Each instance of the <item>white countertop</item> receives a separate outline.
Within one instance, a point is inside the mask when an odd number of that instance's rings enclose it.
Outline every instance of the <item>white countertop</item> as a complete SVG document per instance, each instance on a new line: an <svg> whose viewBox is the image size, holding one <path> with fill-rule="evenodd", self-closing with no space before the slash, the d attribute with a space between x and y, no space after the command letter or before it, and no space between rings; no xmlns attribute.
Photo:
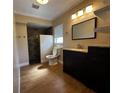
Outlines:
<svg viewBox="0 0 124 93"><path fill-rule="evenodd" d="M88 53L88 49L82 49L70 48L63 48L63 50L68 50L72 51L83 52Z"/></svg>

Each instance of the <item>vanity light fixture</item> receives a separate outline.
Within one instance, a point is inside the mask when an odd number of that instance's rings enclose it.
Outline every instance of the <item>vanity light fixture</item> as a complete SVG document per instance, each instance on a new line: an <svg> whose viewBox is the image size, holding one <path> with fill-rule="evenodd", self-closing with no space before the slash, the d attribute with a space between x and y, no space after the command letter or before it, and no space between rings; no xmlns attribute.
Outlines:
<svg viewBox="0 0 124 93"><path fill-rule="evenodd" d="M77 17L76 13L72 15L71 18L72 20L77 18Z"/></svg>
<svg viewBox="0 0 124 93"><path fill-rule="evenodd" d="M37 3L42 4L47 4L48 2L48 0L36 0Z"/></svg>
<svg viewBox="0 0 124 93"><path fill-rule="evenodd" d="M83 15L83 10L79 10L77 14L78 17Z"/></svg>
<svg viewBox="0 0 124 93"><path fill-rule="evenodd" d="M83 9L79 10L77 13L73 14L72 13L71 19L73 20L77 18L78 17L82 16L84 13ZM85 12L88 13L92 12L93 11L93 7L94 6L90 5L86 7Z"/></svg>
<svg viewBox="0 0 124 93"><path fill-rule="evenodd" d="M86 7L86 13L92 12L93 8L92 5L90 5Z"/></svg>

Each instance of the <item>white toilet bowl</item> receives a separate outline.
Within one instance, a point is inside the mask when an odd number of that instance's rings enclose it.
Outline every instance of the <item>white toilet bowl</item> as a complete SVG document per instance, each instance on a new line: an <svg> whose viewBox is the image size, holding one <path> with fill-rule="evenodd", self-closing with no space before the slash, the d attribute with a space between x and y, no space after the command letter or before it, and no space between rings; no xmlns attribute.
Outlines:
<svg viewBox="0 0 124 93"><path fill-rule="evenodd" d="M60 48L56 47L54 47L53 50L53 54L51 55L47 55L46 58L48 59L49 63L49 65L54 65L58 63L58 58L60 55Z"/></svg>

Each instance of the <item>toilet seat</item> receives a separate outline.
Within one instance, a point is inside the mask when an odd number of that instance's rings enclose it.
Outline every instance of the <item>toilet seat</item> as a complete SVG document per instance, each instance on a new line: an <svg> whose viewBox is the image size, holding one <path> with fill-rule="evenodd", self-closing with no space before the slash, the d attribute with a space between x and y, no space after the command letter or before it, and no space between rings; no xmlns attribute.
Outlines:
<svg viewBox="0 0 124 93"><path fill-rule="evenodd" d="M58 63L58 59L57 59L60 55L60 48L56 47L55 48L54 46L52 55L47 55L46 57L49 61L49 65L53 65Z"/></svg>
<svg viewBox="0 0 124 93"><path fill-rule="evenodd" d="M52 59L58 56L51 55L47 55L46 58Z"/></svg>

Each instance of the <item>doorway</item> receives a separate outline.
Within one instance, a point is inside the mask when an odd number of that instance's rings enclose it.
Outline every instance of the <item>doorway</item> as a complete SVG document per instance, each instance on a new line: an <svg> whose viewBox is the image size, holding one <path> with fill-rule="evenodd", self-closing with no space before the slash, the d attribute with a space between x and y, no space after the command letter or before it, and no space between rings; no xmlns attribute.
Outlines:
<svg viewBox="0 0 124 93"><path fill-rule="evenodd" d="M52 31L52 27L45 27L33 26L28 24L27 27L27 34L28 44L29 58L29 64L32 64L41 63L40 60L41 62L40 57L40 35L52 35L53 29Z"/></svg>

